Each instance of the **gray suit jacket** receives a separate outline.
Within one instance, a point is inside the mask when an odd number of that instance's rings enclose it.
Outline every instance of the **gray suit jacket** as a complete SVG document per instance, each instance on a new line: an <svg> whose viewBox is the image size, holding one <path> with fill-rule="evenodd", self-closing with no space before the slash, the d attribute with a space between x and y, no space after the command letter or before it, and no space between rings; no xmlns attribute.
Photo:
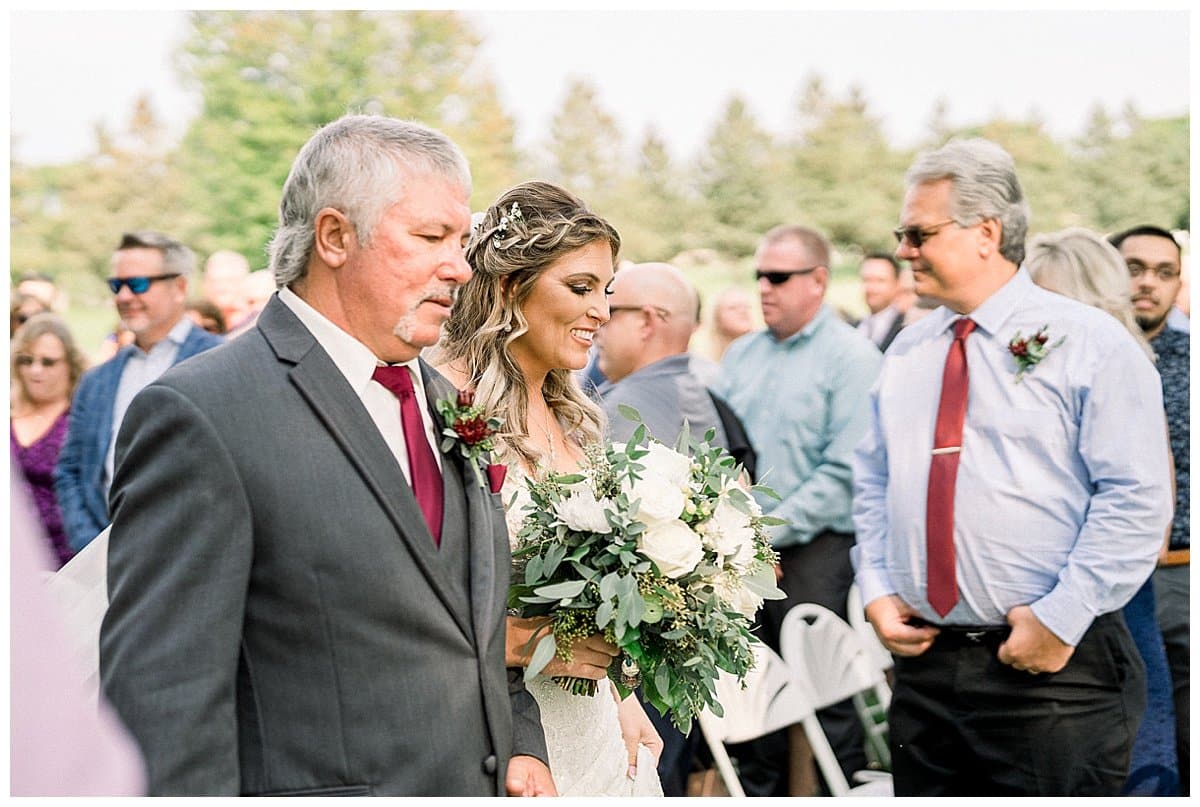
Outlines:
<svg viewBox="0 0 1200 807"><path fill-rule="evenodd" d="M481 489L454 454L444 456L444 471L464 493L445 507L464 511L469 535L459 540L459 568L436 549L408 483L366 410L326 353L284 304L272 298L254 330L165 374L136 397L117 439L108 570L110 602L100 636L103 689L144 750L153 794L322 794L503 795L505 766L512 753L547 758L537 708L515 672L504 669L504 604L510 557L500 497ZM423 366L430 401L454 392L447 380Z"/></svg>

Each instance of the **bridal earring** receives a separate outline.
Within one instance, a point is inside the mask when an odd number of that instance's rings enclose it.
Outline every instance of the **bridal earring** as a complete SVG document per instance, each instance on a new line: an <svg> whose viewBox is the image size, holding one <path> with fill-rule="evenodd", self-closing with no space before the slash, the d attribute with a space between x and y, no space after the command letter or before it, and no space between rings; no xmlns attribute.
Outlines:
<svg viewBox="0 0 1200 807"><path fill-rule="evenodd" d="M504 333L510 333L512 330L512 326L511 321L510 323L506 323L502 329Z"/></svg>

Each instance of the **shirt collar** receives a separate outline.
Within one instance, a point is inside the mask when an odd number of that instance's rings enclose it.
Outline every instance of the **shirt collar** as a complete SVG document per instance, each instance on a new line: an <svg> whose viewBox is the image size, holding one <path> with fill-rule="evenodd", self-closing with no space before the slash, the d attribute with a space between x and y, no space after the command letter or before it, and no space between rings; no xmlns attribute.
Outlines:
<svg viewBox="0 0 1200 807"><path fill-rule="evenodd" d="M190 334L193 327L197 327L188 316L184 316L172 328L167 335L168 340L177 346L181 346Z"/></svg>
<svg viewBox="0 0 1200 807"><path fill-rule="evenodd" d="M988 298L970 314L965 315L974 321L978 329L993 337L1000 331L1004 324L1018 309L1021 303L1035 286L1027 271L1021 266L1014 276ZM962 316L943 306L939 311L943 319L939 327L939 331L947 329Z"/></svg>
<svg viewBox="0 0 1200 807"><path fill-rule="evenodd" d="M806 341L815 335L832 313L828 305L822 304L810 322L794 334L783 339L777 339L768 328L767 333L778 345L790 347L802 341Z"/></svg>
<svg viewBox="0 0 1200 807"><path fill-rule="evenodd" d="M384 364L368 347L336 325L288 288L279 289L279 298L301 321L329 356L360 397L371 381L375 368ZM400 364L409 367L414 376L415 388L418 394L423 394L423 383L417 357Z"/></svg>
<svg viewBox="0 0 1200 807"><path fill-rule="evenodd" d="M135 357L146 357L156 350L161 353L163 347L169 345L172 350L178 350L183 344L195 326L190 318L185 315L169 330L165 338L156 343L148 351L144 351L134 343L125 347Z"/></svg>

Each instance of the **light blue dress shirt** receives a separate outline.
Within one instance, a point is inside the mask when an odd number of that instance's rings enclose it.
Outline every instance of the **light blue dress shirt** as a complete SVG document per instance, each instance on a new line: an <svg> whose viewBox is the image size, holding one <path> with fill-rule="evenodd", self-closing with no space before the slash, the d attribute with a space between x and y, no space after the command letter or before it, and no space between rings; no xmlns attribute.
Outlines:
<svg viewBox="0 0 1200 807"><path fill-rule="evenodd" d="M881 356L875 345L823 305L810 323L791 337L778 341L769 329L742 337L729 346L712 389L729 403L742 421L757 456L758 480L782 496L782 501L759 495L755 496L766 514L786 520L788 525L771 528L773 546L780 547L807 543L824 530L852 533L851 506L851 460L854 448L867 429L867 396L880 368Z"/></svg>
<svg viewBox="0 0 1200 807"><path fill-rule="evenodd" d="M1075 646L1096 616L1122 608L1152 572L1172 510L1166 430L1158 372L1128 332L1108 313L1036 287L1023 269L970 315L978 326L966 341L969 393L956 486L954 534L959 601L943 619L925 600L925 514L928 475L943 369L957 315L943 306L904 330L889 349L870 399L870 428L854 454L856 544L851 553L864 603L895 593L932 623L964 625L1003 625L1012 607L1029 604L1037 618L1064 642ZM1027 337L1048 324L1048 345L1066 339L1016 382L1017 365L1007 346L1017 332Z"/></svg>

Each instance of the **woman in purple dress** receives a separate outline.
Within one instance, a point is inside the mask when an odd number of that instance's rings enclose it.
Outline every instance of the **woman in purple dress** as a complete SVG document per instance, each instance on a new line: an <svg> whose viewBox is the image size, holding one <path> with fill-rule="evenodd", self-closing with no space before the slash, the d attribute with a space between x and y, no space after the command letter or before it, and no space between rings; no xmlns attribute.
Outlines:
<svg viewBox="0 0 1200 807"><path fill-rule="evenodd" d="M22 471L59 567L66 563L72 555L63 530L61 514L55 496L53 474L55 465L66 435L70 400L86 365L64 321L52 313L34 315L15 332L11 346L12 405L10 420L11 455Z"/></svg>

